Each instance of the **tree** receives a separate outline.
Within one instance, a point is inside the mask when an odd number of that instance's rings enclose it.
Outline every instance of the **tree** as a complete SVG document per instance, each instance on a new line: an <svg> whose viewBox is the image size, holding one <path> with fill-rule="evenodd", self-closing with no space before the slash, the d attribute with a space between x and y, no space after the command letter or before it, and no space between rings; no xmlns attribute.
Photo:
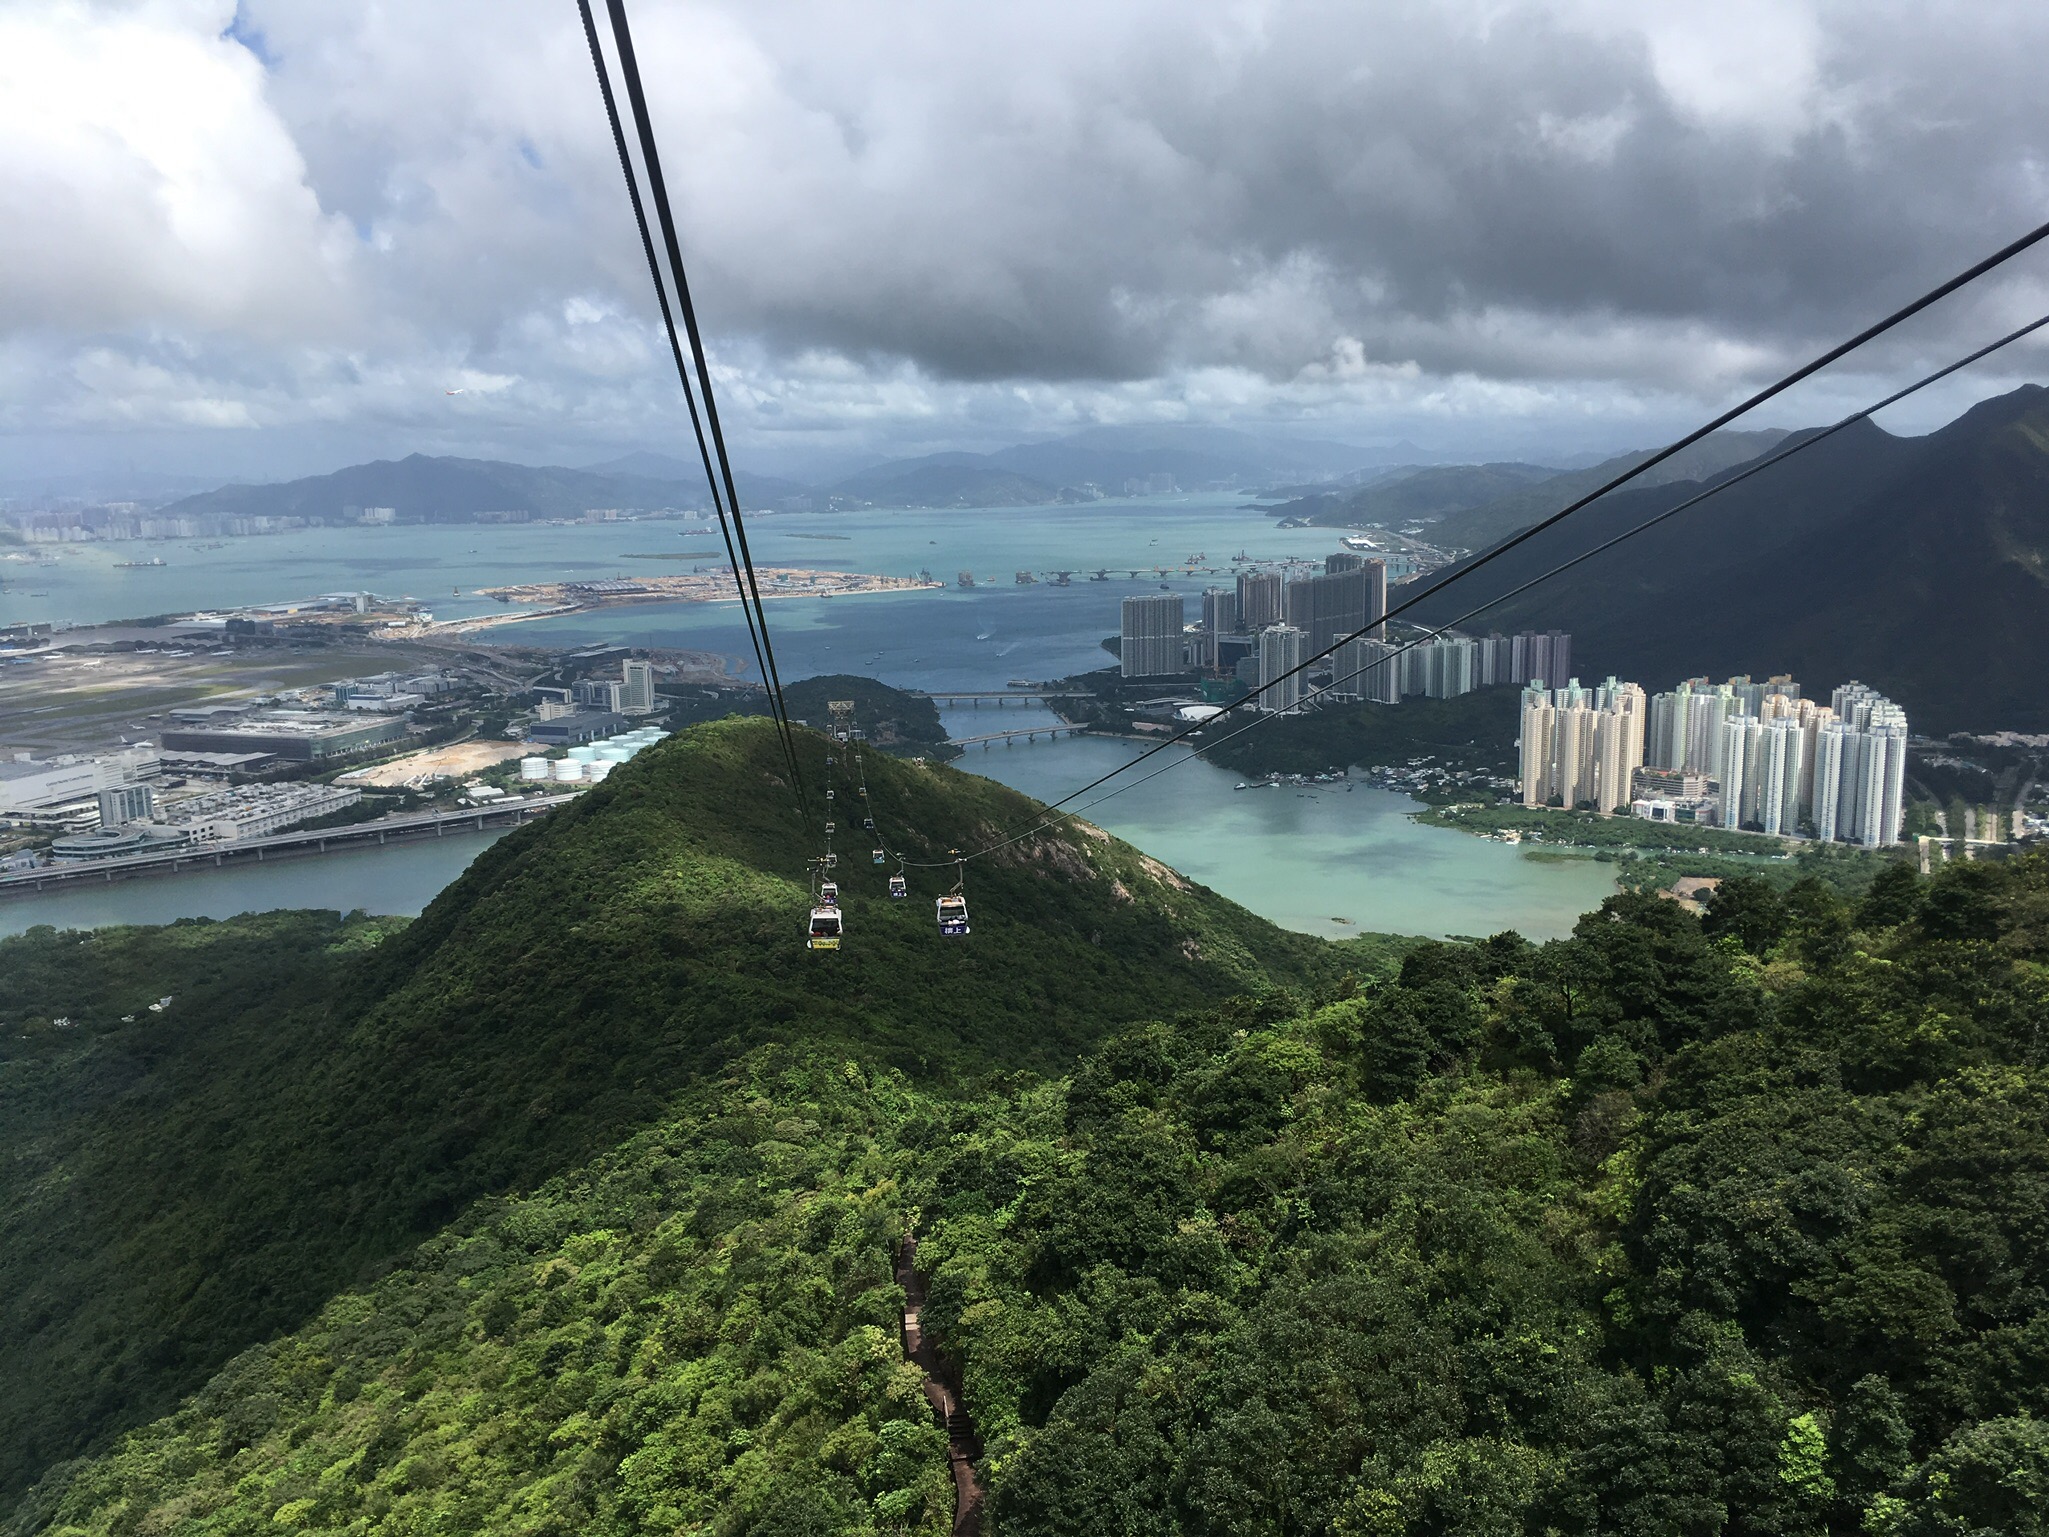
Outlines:
<svg viewBox="0 0 2049 1537"><path fill-rule="evenodd" d="M1789 918L1786 904L1770 885L1758 877L1734 876L1723 879L1709 898L1701 927L1708 938L1734 937L1750 954L1765 954L1786 934Z"/></svg>

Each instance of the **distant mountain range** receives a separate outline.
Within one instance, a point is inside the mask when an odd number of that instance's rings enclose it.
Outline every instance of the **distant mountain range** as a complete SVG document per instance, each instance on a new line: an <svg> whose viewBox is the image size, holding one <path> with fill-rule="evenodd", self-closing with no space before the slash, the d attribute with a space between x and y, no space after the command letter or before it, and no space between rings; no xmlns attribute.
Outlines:
<svg viewBox="0 0 2049 1537"><path fill-rule="evenodd" d="M1063 439L1015 446L987 454L953 452L887 461L819 486L736 470L742 509L790 509L866 503L887 506L975 508L1040 505L1097 494L1121 495L1129 483L1163 476L1177 488L1333 478L1374 458L1373 450L1336 443L1268 437L1189 426L1092 429ZM709 509L702 466L682 457L639 451L577 469L415 454L281 483L230 485L184 497L165 509L179 513L344 518L350 508L389 507L402 522L464 522L489 513L522 513L531 517L579 517L592 507L642 511L664 508Z"/></svg>
<svg viewBox="0 0 2049 1537"><path fill-rule="evenodd" d="M1961 729L2049 730L2049 687L2041 663L2049 651L2049 390L2031 385L1978 406L1934 435L1899 439L1868 423L1852 428L1485 616L1477 629L1558 628L1573 632L1581 675L1614 673L1660 689L1688 676L1791 673L1816 693L1853 677L1879 688L1905 706L1915 731L1938 735ZM1699 486L1686 482L1617 493L1508 554L1415 613L1441 623L1696 492ZM1557 480L1541 483L1547 509L1558 505Z"/></svg>
<svg viewBox="0 0 2049 1537"><path fill-rule="evenodd" d="M1453 548L1480 549L1543 518L1649 457L1649 449L1614 457L1589 467L1565 471L1524 463L1408 467L1398 473L1374 477L1355 490L1312 493L1269 509L1276 517L1293 517L1321 526L1399 525L1427 521L1432 541ZM1641 483L1651 485L1697 480L1756 458L1787 436L1782 429L1717 432L1647 472Z"/></svg>

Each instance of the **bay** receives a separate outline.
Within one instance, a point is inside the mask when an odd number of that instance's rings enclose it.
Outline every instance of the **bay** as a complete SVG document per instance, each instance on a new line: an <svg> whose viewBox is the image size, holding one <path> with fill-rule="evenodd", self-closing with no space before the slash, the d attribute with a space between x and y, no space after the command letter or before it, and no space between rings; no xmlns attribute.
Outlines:
<svg viewBox="0 0 2049 1537"><path fill-rule="evenodd" d="M1239 552L1267 563L1321 559L1339 546L1331 529L1282 529L1239 494L1209 494L1055 507L996 509L889 509L749 516L755 563L936 577L940 589L769 602L771 637L783 678L854 672L908 689L997 689L1016 679L1048 679L1105 666L1123 595L1173 590L1195 601L1204 586L1230 584ZM1335 938L1359 929L1442 936L1515 928L1536 939L1560 934L1613 889L1605 865L1528 861L1517 849L1413 822L1414 802L1367 785L1235 792L1230 772L1196 761L1090 808L1089 818L1278 924ZM475 588L554 578L630 575L685 567L627 559L630 554L706 548L693 523L334 528L229 541L216 550L188 545L65 547L55 566L7 570L0 615L92 621L269 602L357 588L427 600L439 618L500 609ZM306 903L414 913L464 866L411 847L132 884L0 906L0 932L17 932L29 922L145 922ZM744 626L735 604L669 604L608 608L502 628L477 639L558 646L617 644L725 652L741 678L755 675ZM1051 801L1138 751L1126 743L1086 738L970 753L959 765ZM948 712L949 731L965 736L1045 718L1016 707ZM339 866L352 857L378 864L355 896ZM144 551L164 553L167 566L134 570L115 565ZM49 594L38 614L18 610L27 585ZM1062 569L1073 573L1068 587L1042 579Z"/></svg>
<svg viewBox="0 0 2049 1537"><path fill-rule="evenodd" d="M0 900L0 937L19 934L37 925L83 929L114 925L170 923L182 918L227 918L246 912L297 908L359 910L385 915L416 916L480 854L509 829L497 829L235 867L139 878L100 886L87 885Z"/></svg>
<svg viewBox="0 0 2049 1537"><path fill-rule="evenodd" d="M1566 936L1577 918L1615 890L1609 867L1590 860L1536 861L1513 847L1413 821L1420 803L1352 777L1343 783L1238 789L1239 778L1177 746L1069 808L1175 869L1286 928L1332 938L1368 931L1430 936L1483 936L1511 928L1537 940ZM968 750L957 764L1049 803L1138 756L1140 744L1084 737ZM1027 724L1029 716L1014 708L944 711L952 735L963 736Z"/></svg>

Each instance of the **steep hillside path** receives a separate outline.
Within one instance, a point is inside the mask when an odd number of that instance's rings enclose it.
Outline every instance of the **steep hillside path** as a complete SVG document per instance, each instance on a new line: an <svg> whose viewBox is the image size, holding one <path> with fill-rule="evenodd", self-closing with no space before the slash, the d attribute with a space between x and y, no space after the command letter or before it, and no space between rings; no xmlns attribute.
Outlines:
<svg viewBox="0 0 2049 1537"><path fill-rule="evenodd" d="M947 1430L949 1458L956 1489L956 1505L952 1537L979 1537L984 1494L972 1464L982 1450L970 1417L960 1402L956 1374L924 1334L919 1320L927 1292L915 1265L917 1239L907 1235L898 1251L897 1279L904 1292L903 1335L906 1356L925 1371L924 1393Z"/></svg>

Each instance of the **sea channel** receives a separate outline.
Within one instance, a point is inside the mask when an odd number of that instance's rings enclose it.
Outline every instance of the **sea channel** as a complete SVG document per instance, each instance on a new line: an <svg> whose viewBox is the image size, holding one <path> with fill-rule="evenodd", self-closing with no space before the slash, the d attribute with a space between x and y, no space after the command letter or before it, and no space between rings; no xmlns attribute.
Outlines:
<svg viewBox="0 0 2049 1537"><path fill-rule="evenodd" d="M1284 529L1242 497L1207 495L1024 509L883 510L750 516L756 563L905 575L928 570L944 587L887 594L772 600L768 613L783 678L846 672L913 689L1002 689L1014 679L1048 679L1105 665L1122 595L1168 589L1190 595L1230 579L1233 558L1318 560L1337 546L1329 529ZM1613 888L1601 865L1528 860L1516 848L1414 823L1412 801L1362 783L1237 790L1237 775L1197 760L1089 808L1088 817L1212 888L1291 928L1336 937L1359 930L1476 935L1512 927L1539 939L1560 934ZM0 618L94 621L252 604L358 589L427 600L438 617L500 610L476 588L536 580L672 572L722 560L716 535L686 535L675 522L327 529L199 544L68 546L50 566L5 566ZM415 913L488 842L488 835L430 848L398 848L236 871L148 880L0 906L0 934L42 922L82 926L305 904ZM604 643L719 651L741 660L749 650L736 606L727 603L611 607L504 627L478 638L562 647ZM1126 742L1081 738L970 752L958 765L1051 800L1138 751ZM953 735L971 735L1031 719L1017 706L948 712ZM374 867L357 892L344 873L353 859ZM161 553L162 568L118 564ZM693 560L640 560L635 556L679 553Z"/></svg>

